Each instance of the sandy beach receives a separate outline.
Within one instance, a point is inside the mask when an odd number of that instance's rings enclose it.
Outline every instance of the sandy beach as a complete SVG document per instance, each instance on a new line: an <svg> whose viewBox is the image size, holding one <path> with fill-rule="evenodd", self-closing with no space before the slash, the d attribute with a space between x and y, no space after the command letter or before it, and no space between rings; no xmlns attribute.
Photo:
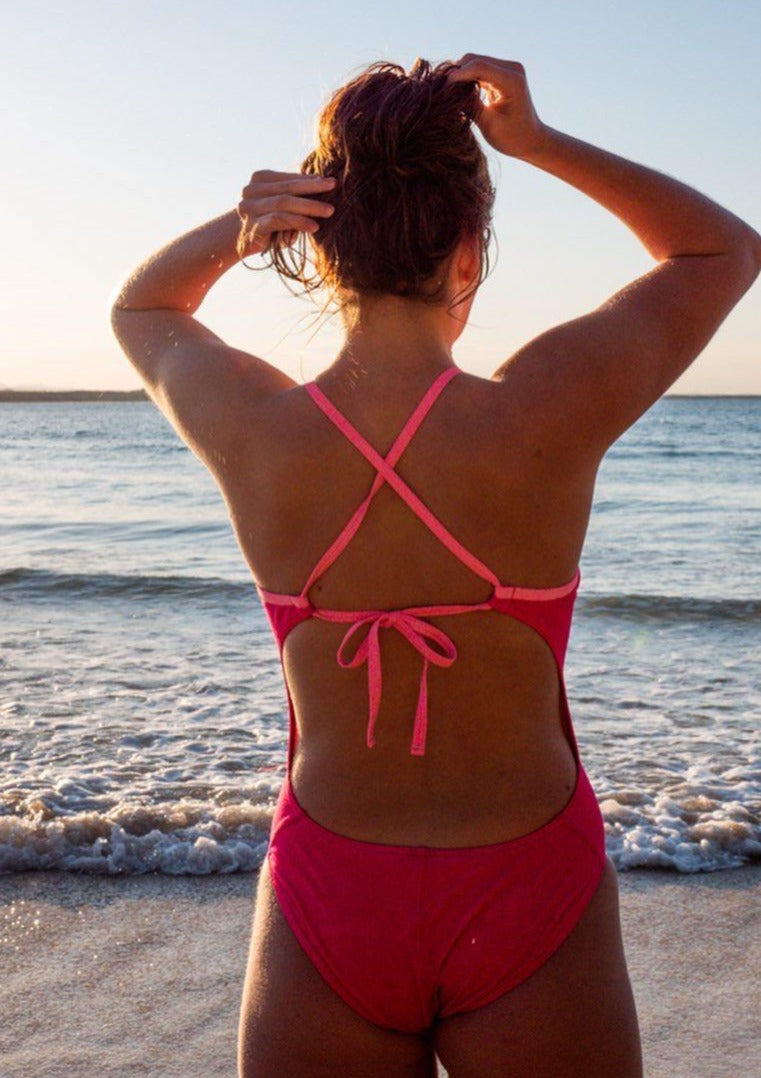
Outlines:
<svg viewBox="0 0 761 1078"><path fill-rule="evenodd" d="M0 877L0 955L2 959L0 1042L0 1078L42 1078L150 1075L160 1078L234 1078L238 1010L249 936L255 875L98 877L56 872L34 872ZM619 875L624 936L642 1031L646 1078L744 1078L761 1073L761 1011L759 1007L761 956L761 864L716 873L687 875L670 872L630 871Z"/></svg>

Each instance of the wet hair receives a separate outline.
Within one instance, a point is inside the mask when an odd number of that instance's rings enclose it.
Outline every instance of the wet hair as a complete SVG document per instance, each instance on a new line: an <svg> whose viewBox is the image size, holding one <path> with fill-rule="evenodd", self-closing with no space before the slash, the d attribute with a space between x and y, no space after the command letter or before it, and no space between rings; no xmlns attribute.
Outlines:
<svg viewBox="0 0 761 1078"><path fill-rule="evenodd" d="M300 172L337 178L332 191L308 197L327 200L336 207L331 218L320 218L317 233L300 232L293 246L287 243L287 232L274 232L262 254L265 264L255 268L274 268L292 292L310 294L323 286L329 291L323 312L333 304L339 311L364 294L391 294L440 305L444 288L444 264L466 234L479 240L480 271L471 289L451 299L450 308L475 292L489 272L490 226L495 195L485 155L471 126L483 106L476 81L447 82L446 73L456 65L447 61L434 65L418 57L408 75L400 65L385 61L372 62L357 76L334 92L317 117L316 145L300 165ZM244 228L239 238L239 252L243 250ZM287 282L295 282L302 287L295 291ZM307 251L313 251L313 269Z"/></svg>

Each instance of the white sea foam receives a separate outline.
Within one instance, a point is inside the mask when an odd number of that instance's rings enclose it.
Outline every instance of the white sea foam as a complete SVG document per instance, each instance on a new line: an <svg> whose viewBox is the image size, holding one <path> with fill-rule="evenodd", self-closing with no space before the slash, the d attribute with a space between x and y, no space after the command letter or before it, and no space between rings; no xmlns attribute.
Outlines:
<svg viewBox="0 0 761 1078"><path fill-rule="evenodd" d="M47 814L44 802L33 801L26 804L23 811L0 816L0 873L36 869L59 869L96 874L135 874L157 872L172 875L201 875L255 870L265 854L272 807L242 802L221 807L185 801L152 807L121 803L106 813L94 811L58 816Z"/></svg>

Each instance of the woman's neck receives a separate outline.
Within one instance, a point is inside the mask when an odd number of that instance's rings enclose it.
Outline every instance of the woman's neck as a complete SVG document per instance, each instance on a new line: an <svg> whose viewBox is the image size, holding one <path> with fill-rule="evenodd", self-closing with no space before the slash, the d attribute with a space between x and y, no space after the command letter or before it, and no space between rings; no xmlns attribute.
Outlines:
<svg viewBox="0 0 761 1078"><path fill-rule="evenodd" d="M371 304L364 304L350 319L345 319L345 337L336 357L326 373L338 380L362 381L380 390L386 385L416 384L453 365L452 348L461 327L444 308L388 297Z"/></svg>

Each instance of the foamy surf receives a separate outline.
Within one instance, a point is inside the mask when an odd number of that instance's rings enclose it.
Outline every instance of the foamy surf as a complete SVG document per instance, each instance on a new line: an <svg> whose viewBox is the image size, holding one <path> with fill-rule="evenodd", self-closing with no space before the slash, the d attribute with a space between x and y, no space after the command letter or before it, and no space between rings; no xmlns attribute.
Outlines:
<svg viewBox="0 0 761 1078"><path fill-rule="evenodd" d="M185 798L174 803L151 805L122 800L106 810L76 808L76 803L68 805L43 792L16 802L5 792L0 818L0 873L45 869L55 869L94 874L129 875L156 872L174 876L256 871L265 855L278 780L259 783L255 800L236 800L223 805ZM607 851L620 871L637 868L669 869L685 873L709 872L736 867L761 858L761 819L752 806L759 803L761 771L739 775L725 775L723 783L693 774L671 792L654 794L630 788L606 793L599 800L605 822Z"/></svg>

